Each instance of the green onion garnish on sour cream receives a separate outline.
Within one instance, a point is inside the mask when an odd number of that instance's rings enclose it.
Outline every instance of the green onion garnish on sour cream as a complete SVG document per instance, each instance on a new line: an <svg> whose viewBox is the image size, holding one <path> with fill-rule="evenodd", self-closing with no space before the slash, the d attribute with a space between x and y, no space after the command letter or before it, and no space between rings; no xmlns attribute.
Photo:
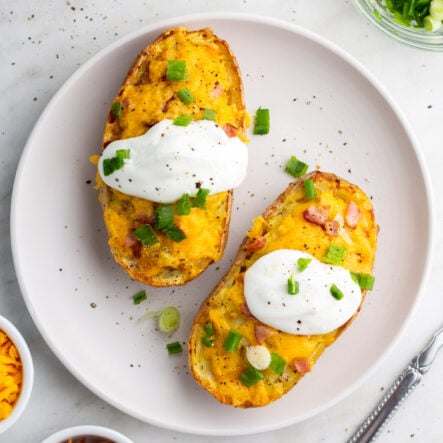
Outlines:
<svg viewBox="0 0 443 443"><path fill-rule="evenodd" d="M103 170L105 177L120 169L124 166L125 160L130 158L130 149L117 149L114 157L103 159Z"/></svg>

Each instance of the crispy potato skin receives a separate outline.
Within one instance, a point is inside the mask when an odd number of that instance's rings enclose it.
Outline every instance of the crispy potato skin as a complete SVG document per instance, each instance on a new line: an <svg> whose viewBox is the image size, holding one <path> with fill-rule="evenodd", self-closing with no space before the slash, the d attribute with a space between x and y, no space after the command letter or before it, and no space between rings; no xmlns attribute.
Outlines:
<svg viewBox="0 0 443 443"><path fill-rule="evenodd" d="M278 399L292 388L305 373L295 370L293 362L307 360L311 368L326 347L333 343L357 316L358 312L347 323L327 334L304 336L294 335L275 330L263 343L270 351L276 352L286 360L287 364L282 375L278 377L268 369L264 371L264 378L248 389L239 379L239 375L249 366L245 356L245 346L258 344L255 328L262 323L244 311L245 301L243 290L243 277L245 272L258 258L277 249L286 248L304 251L319 259L323 257L331 241L348 249L342 266L354 272L372 273L378 230L375 220L371 202L359 188L332 174L316 171L291 184L261 216L257 217L242 244L231 268L200 307L194 320L188 344L189 364L196 381L222 403L243 408L264 406ZM332 237L320 226L304 220L303 211L311 205L327 206L329 210L328 219L344 215L347 205L351 200L361 209L361 216L355 228L345 227L347 233ZM225 352L223 342L230 328L239 331L243 336L239 351L235 353ZM212 348L202 345L202 338L205 334L203 327L208 321L213 323L215 344ZM313 200L305 200L303 181L306 177L314 180L317 198ZM262 244L262 248L256 249L257 244ZM257 243L258 238L267 241Z"/></svg>
<svg viewBox="0 0 443 443"><path fill-rule="evenodd" d="M120 102L122 106L121 115L116 119L110 110L104 130L103 147L115 140L139 136L145 133L151 126L164 119L173 119L183 114L191 114L194 120L202 119L204 108L216 110L216 122L222 127L227 127L241 139L247 142L245 132L250 120L245 109L241 76L236 61L227 44L216 36L207 28L191 32L184 28L175 28L162 34L142 51L129 71L113 103ZM175 216L174 222L186 235L186 240L176 243L159 232L160 243L150 247L128 241L131 232L152 219L156 206L154 202L126 195L105 185L98 175L97 186L109 238L108 243L115 260L132 278L153 286L183 285L201 274L209 265L222 257L227 240L232 201L232 190L211 195L207 199L207 210L193 208L189 216ZM172 82L166 80L167 60L185 60L188 73L188 81ZM181 102L176 93L186 86L196 98L189 106Z"/></svg>

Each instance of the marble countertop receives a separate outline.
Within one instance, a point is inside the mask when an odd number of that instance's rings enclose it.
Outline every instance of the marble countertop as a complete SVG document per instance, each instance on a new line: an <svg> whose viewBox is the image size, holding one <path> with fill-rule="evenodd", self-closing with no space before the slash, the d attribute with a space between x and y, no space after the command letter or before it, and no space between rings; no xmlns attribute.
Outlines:
<svg viewBox="0 0 443 443"><path fill-rule="evenodd" d="M42 2L27 0L2 0L0 11L0 53L2 57L0 68L2 106L0 110L0 313L17 325L29 343L35 364L35 385L30 402L24 414L14 426L0 437L0 441L5 443L38 442L59 429L79 424L94 424L112 427L129 437L135 442L263 442L345 442L378 401L393 380L442 323L443 307L439 277L443 264L443 234L440 227L443 222L443 206L439 204L439 191L443 191L443 175L439 169L443 164L443 149L440 132L443 115L443 90L440 86L443 75L443 53L432 53L411 48L391 40L366 22L350 0L327 2L323 0L281 0L278 7L266 0L194 0L161 2L134 0L49 0ZM53 95L78 67L103 48L137 28L163 19L203 11L236 11L278 18L314 31L347 51L373 74L396 101L410 123L419 142L428 172L435 199L435 227L434 250L429 277L423 288L423 296L394 348L361 386L325 412L294 425L274 432L235 437L208 437L191 435L158 428L133 418L107 404L78 382L55 357L36 328L25 306L15 274L10 245L10 204L15 171L23 148L34 124ZM443 357L439 355L430 371L384 429L379 442L438 442L443 440L443 416L441 410L443 399Z"/></svg>

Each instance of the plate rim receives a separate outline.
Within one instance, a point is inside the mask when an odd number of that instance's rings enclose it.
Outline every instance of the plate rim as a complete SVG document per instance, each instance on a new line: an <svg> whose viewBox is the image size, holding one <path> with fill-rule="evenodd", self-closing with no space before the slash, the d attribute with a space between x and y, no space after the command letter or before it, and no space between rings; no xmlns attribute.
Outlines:
<svg viewBox="0 0 443 443"><path fill-rule="evenodd" d="M280 421L275 425L263 425L252 431L252 433L261 433L284 428L299 423L317 415L343 400L360 386L382 365L397 345L405 331L422 297L429 277L434 247L435 223L434 197L430 182L430 175L418 142L411 125L399 106L377 78L359 61L339 46L326 38L308 29L281 19L267 17L262 15L239 12L213 11L206 13L193 13L152 22L126 34L98 51L71 74L52 96L34 125L23 148L14 179L11 199L10 216L10 234L13 263L18 284L27 309L39 332L56 357L74 377L96 396L130 416L159 427L189 434L208 436L238 436L251 434L251 429L243 429L228 433L221 430L210 430L203 427L195 428L177 425L153 418L149 419L111 398L104 392L99 392L88 379L82 376L57 347L42 326L33 307L18 258L16 223L17 201L20 190L21 171L25 164L36 134L45 121L50 110L78 78L98 61L119 47L145 34L176 26L187 26L194 21L243 21L260 24L288 31L311 41L331 52L361 74L387 103L397 119L409 140L422 174L423 185L426 192L427 222L427 243L423 266L423 273L418 284L418 292L403 322L389 344L374 363L341 393L322 405L296 418Z"/></svg>

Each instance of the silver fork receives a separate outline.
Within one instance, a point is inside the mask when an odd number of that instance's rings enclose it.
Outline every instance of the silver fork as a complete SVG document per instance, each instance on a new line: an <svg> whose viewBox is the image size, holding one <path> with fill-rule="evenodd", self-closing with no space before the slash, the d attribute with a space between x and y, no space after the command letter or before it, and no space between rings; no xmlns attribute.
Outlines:
<svg viewBox="0 0 443 443"><path fill-rule="evenodd" d="M348 443L366 443L373 442L380 434L384 425L392 417L399 407L414 389L420 381L423 375L428 372L439 350L443 345L443 326L434 334L428 344L414 357L406 368L402 372L389 389L385 395L367 418L348 441Z"/></svg>

